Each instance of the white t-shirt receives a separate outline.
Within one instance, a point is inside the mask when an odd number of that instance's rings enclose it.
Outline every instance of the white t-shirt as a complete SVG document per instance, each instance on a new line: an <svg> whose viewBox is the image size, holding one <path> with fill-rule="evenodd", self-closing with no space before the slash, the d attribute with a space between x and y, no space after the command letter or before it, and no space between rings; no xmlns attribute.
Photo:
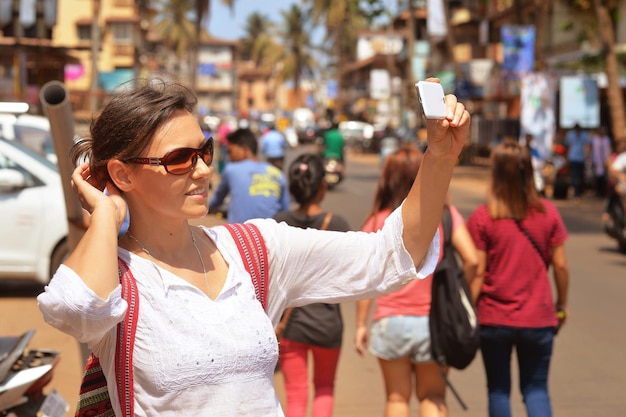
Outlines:
<svg viewBox="0 0 626 417"><path fill-rule="evenodd" d="M267 312L255 298L254 286L228 230L220 226L203 229L217 246L229 266L226 282L218 297L213 301L195 287L152 262L120 248L117 254L127 262L137 283L140 299L133 361L136 416L237 416L272 417L283 416L273 385L273 374L278 355L278 347L273 329L286 307L318 302L339 302L374 297L393 290L413 279L426 277L434 271L439 255L439 237L436 233L418 272L401 241L402 225L400 210L395 210L380 233L341 232L305 230L267 219L252 221L260 230L268 250L269 275ZM127 308L119 286L105 301L95 295L69 267L62 265L38 300L46 322L87 344L99 358L108 381L115 381L114 361L117 325L123 318ZM110 386L112 404L117 416L122 416L117 393L113 382Z"/></svg>

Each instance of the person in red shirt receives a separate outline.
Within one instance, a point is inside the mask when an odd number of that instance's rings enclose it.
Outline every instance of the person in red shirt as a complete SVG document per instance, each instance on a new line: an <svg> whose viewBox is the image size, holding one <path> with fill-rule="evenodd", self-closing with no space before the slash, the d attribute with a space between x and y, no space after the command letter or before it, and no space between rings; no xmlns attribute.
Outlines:
<svg viewBox="0 0 626 417"><path fill-rule="evenodd" d="M533 171L529 150L514 141L506 141L496 147L491 155L491 184L485 204L480 205L469 217L467 226L478 250L479 265L477 273L469 285L476 306L481 329L481 351L487 378L490 417L510 416L511 354L515 347L519 366L519 384L529 416L551 417L551 405L547 387L548 375L555 333L568 316L567 300L569 272L564 243L569 235L559 213L551 202L540 197L533 183ZM548 271L550 264L553 268L556 291L556 301L553 297Z"/></svg>

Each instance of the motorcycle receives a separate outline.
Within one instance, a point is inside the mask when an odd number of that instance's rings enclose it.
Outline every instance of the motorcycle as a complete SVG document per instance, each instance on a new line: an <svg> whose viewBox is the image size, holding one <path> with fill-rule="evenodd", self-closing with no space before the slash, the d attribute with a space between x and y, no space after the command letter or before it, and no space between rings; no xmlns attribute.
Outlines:
<svg viewBox="0 0 626 417"><path fill-rule="evenodd" d="M324 159L325 177L326 182L329 190L335 187L343 180L344 172L344 165L341 159L333 157L328 157Z"/></svg>
<svg viewBox="0 0 626 417"><path fill-rule="evenodd" d="M624 207L620 197L612 186L610 194L609 193L606 209L606 217L603 222L603 228L605 233L610 237L616 240L619 248L620 252L626 254L626 221Z"/></svg>
<svg viewBox="0 0 626 417"><path fill-rule="evenodd" d="M40 349L30 350L26 349L34 334L35 330L29 330L20 336L10 336L0 337L0 416L23 417L63 417L70 410L67 403L54 389L44 395L44 389L51 381L53 377L53 371L59 359L58 351Z"/></svg>

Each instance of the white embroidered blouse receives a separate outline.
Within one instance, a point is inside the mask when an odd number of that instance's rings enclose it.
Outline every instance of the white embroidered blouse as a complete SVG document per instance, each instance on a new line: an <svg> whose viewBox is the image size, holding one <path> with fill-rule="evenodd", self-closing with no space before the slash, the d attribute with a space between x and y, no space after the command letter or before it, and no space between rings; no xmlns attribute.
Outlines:
<svg viewBox="0 0 626 417"><path fill-rule="evenodd" d="M434 271L439 255L438 233L434 238L419 270L415 268L401 241L402 225L400 211L396 210L388 219L384 228L379 233L337 232L299 229L268 219L253 220L260 230L268 250L269 276L267 312L256 299L253 285L230 233L223 227L204 228L230 266L224 287L216 299L212 300L195 287L152 262L120 248L117 254L129 264L139 289L140 303L133 359L135 412L137 416L239 416L270 417L284 416L272 384L278 349L273 328L285 307L317 302L339 302L373 297L393 290L412 279L426 277ZM95 295L69 267L62 265L38 300L41 311L49 324L88 344L100 360L108 381L114 381L116 325L123 319L127 306L119 286L104 300ZM117 416L122 416L114 382L109 384L112 403Z"/></svg>

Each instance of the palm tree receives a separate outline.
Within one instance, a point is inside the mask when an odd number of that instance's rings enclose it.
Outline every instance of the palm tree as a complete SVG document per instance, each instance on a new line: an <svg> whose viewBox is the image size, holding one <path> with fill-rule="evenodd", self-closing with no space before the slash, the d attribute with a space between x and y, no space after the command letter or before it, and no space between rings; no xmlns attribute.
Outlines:
<svg viewBox="0 0 626 417"><path fill-rule="evenodd" d="M314 25L323 22L326 30L326 41L331 44L332 55L334 59L334 67L336 74L338 94L337 99L337 109L342 112L344 99L341 72L347 62L354 60L356 52L356 34L358 30L370 27L374 18L383 14L386 9L381 0L305 0L305 3L311 4Z"/></svg>
<svg viewBox="0 0 626 417"><path fill-rule="evenodd" d="M254 63L254 68L259 69L263 69L268 75L271 74L271 65L267 62L267 58L271 51L275 50L279 46L271 35L275 30L274 26L267 16L254 12L247 17L244 30L246 34L239 40L240 50L240 60ZM249 82L248 87L248 96L252 98L253 82ZM266 93L268 97L273 85L269 81L266 85Z"/></svg>
<svg viewBox="0 0 626 417"><path fill-rule="evenodd" d="M194 31L193 44L190 62L191 70L190 76L191 78L191 86L195 91L197 70L198 64L198 57L202 34L206 32L203 28L203 23L208 20L211 8L211 0L194 0ZM221 3L229 7L233 11L235 0L221 0Z"/></svg>
<svg viewBox="0 0 626 417"><path fill-rule="evenodd" d="M262 66L264 58L269 55L271 49L277 45L271 34L275 31L274 25L266 15L255 12L247 17L246 23L244 29L245 33L244 37L240 39L240 54L242 60L250 60L254 62L256 66Z"/></svg>
<svg viewBox="0 0 626 417"><path fill-rule="evenodd" d="M292 80L294 84L294 92L298 107L302 105L300 98L300 89L302 77L313 77L316 67L316 61L313 55L314 48L310 35L312 28L309 13L296 4L292 4L290 9L280 12L284 22L277 31L277 35L279 42L279 47L266 49L264 65L270 65L274 68L277 81L282 82L288 80Z"/></svg>
<svg viewBox="0 0 626 417"><path fill-rule="evenodd" d="M163 41L166 49L174 53L178 61L178 65L189 50L190 45L193 45L195 37L193 24L189 18L194 6L194 0L161 0L157 3L158 11L155 20L156 20L155 29Z"/></svg>
<svg viewBox="0 0 626 417"><path fill-rule="evenodd" d="M336 106L339 112L342 113L344 100L343 93L343 86L341 72L346 62L350 61L351 55L350 46L355 44L352 40L353 32L349 30L350 18L353 14L351 11L355 1L351 0L307 0L312 6L312 14L314 23L317 24L323 21L324 26L326 30L326 36L325 41L330 44L332 60L330 65L334 67L336 82L337 80L337 91Z"/></svg>
<svg viewBox="0 0 626 417"><path fill-rule="evenodd" d="M176 57L180 60L186 55L189 59L191 88L195 90L199 49L202 38L207 32L202 26L208 19L211 7L211 0L157 0L157 7L159 11L156 17L156 30L164 41L166 48L175 52ZM232 9L236 0L221 0L221 3Z"/></svg>

